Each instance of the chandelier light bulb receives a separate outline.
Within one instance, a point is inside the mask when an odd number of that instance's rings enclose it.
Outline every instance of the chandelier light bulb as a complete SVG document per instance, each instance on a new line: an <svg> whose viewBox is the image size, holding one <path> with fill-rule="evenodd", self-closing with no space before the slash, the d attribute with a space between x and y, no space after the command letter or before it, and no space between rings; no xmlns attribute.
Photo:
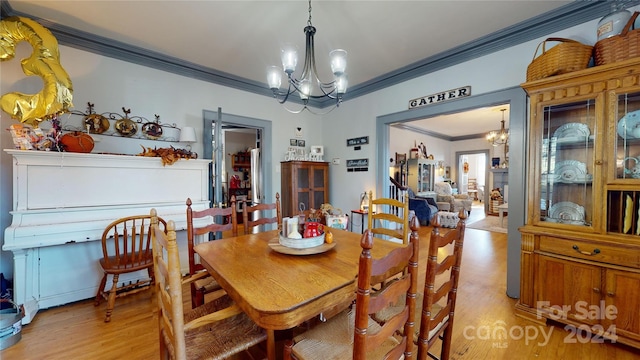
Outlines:
<svg viewBox="0 0 640 360"><path fill-rule="evenodd" d="M284 72L290 75L294 72L297 65L297 49L292 46L288 46L282 49L281 58L282 63Z"/></svg>
<svg viewBox="0 0 640 360"><path fill-rule="evenodd" d="M311 86L311 82L307 79L303 79L305 80L300 81L299 90L299 95L302 100L308 100L310 93Z"/></svg>
<svg viewBox="0 0 640 360"><path fill-rule="evenodd" d="M278 67L274 66L270 66L268 69L267 76L268 84L270 89L275 90L275 89L279 89L281 85L281 75L282 73Z"/></svg>
<svg viewBox="0 0 640 360"><path fill-rule="evenodd" d="M336 86L336 90L338 94L345 94L348 86L348 79L346 75L342 74L343 75L338 76L335 81Z"/></svg>
<svg viewBox="0 0 640 360"><path fill-rule="evenodd" d="M340 76L345 73L346 68L347 64L347 52L341 49L337 49L330 52L330 59L331 67L332 71L335 76Z"/></svg>

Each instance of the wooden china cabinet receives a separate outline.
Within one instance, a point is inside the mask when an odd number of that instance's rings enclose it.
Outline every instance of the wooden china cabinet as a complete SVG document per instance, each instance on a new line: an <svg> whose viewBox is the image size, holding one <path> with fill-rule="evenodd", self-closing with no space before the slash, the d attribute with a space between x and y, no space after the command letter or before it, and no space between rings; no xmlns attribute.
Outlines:
<svg viewBox="0 0 640 360"><path fill-rule="evenodd" d="M597 67L526 83L522 85L530 97L530 139L526 180L528 195L526 224L522 227L520 299L516 307L517 314L543 323L550 319L568 325L568 337L579 340L599 341L610 339L640 348L640 59L635 59Z"/></svg>
<svg viewBox="0 0 640 360"><path fill-rule="evenodd" d="M282 193L281 197L282 217L288 217L299 214L301 210L319 209L322 204L329 202L329 162L299 161L286 161L281 163L281 189Z"/></svg>
<svg viewBox="0 0 640 360"><path fill-rule="evenodd" d="M407 177L408 181L408 186L414 191L417 196L425 197L430 196L435 197L434 187L435 177L435 167L437 162L435 160L423 159L409 159L407 162L408 173Z"/></svg>

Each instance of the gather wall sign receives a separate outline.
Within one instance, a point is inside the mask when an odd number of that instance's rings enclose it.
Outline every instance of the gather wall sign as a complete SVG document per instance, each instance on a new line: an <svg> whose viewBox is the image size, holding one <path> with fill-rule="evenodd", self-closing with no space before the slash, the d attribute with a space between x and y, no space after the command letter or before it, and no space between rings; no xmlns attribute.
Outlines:
<svg viewBox="0 0 640 360"><path fill-rule="evenodd" d="M410 100L408 108L411 109L417 108L442 102L456 99L469 96L471 95L471 86L466 86L454 89L453 89L422 97Z"/></svg>

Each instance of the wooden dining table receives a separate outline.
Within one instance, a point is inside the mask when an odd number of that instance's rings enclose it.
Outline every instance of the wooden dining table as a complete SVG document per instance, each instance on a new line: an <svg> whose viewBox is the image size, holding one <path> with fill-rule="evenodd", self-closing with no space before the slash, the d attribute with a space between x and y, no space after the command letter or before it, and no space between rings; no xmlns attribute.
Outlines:
<svg viewBox="0 0 640 360"><path fill-rule="evenodd" d="M202 243L195 247L203 265L229 295L250 318L267 332L267 355L270 360L276 359L275 331L290 329L322 314L331 314L344 308L355 299L356 279L361 248L360 241L362 235L339 229L330 229L336 246L323 253L304 255L287 254L275 251L269 245L269 241L277 241L279 236L277 230L226 238ZM372 253L373 258L381 257L393 249L404 245L375 238Z"/></svg>

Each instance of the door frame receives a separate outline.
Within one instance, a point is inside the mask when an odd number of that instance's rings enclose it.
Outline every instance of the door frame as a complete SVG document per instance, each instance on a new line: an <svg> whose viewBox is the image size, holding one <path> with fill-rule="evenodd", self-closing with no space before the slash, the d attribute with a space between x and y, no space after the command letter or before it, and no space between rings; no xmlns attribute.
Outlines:
<svg viewBox="0 0 640 360"><path fill-rule="evenodd" d="M209 187L209 198L211 205L216 204L216 200L223 198L222 189L222 181L221 176L213 176L222 173L223 151L215 151L215 159L213 159L214 150L213 147L213 134L216 134L215 142L217 147L222 143L221 139L222 135L222 123L261 130L262 135L261 144L261 172L263 188L262 191L262 203L266 199L275 199L273 192L272 175L272 122L268 120L253 118L231 114L223 113L220 107L217 111L203 110L203 158L213 160L209 167L209 174L210 184L214 185Z"/></svg>
<svg viewBox="0 0 640 360"><path fill-rule="evenodd" d="M512 298L520 298L520 262L521 240L518 227L524 225L527 200L525 188L527 134L528 114L528 101L526 93L519 85L510 88L435 104L376 117L376 162L377 166L376 174L378 181L376 185L378 193L382 194L390 185L388 170L388 160L391 156L389 148L390 140L390 127L393 123L413 121L448 114L457 113L483 107L494 106L508 103L510 107L509 114L510 123L509 127L511 143L509 150L510 166L518 167L518 171L510 171L508 176L510 195L509 199L511 204L508 222L507 265L506 277L507 281L507 295Z"/></svg>
<svg viewBox="0 0 640 360"><path fill-rule="evenodd" d="M482 149L480 150L468 150L457 152L455 153L456 163L460 165L460 158L465 155L474 155L485 154L485 169L484 173L485 183L485 190L482 198L483 203L485 215L488 210L488 203L486 200L488 192L486 191L486 187L489 182L490 157L490 153L489 149ZM457 171L458 176L460 173L460 171Z"/></svg>

